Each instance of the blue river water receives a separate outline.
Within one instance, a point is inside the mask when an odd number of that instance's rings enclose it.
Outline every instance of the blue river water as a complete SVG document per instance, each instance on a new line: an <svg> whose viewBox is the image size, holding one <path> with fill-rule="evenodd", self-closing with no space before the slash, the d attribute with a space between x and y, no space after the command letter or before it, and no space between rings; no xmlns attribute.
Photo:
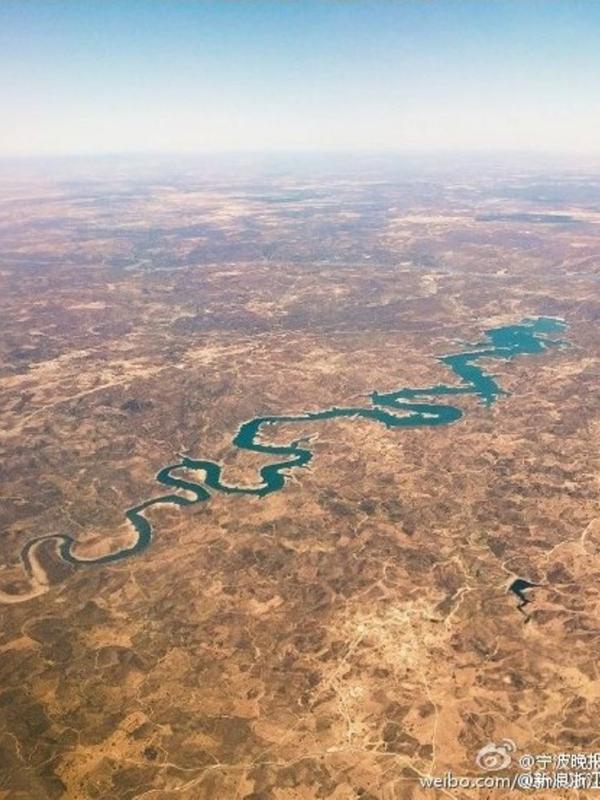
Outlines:
<svg viewBox="0 0 600 800"><path fill-rule="evenodd" d="M125 516L136 531L136 539L131 546L94 558L80 558L74 552L78 541L66 534L54 534L38 537L28 542L21 554L26 568L31 572L28 553L34 544L44 540L56 540L62 560L74 565L98 565L117 561L140 553L150 545L154 533L152 523L145 517L148 509L165 504L184 507L208 501L213 493L252 495L262 497L283 489L290 470L305 467L313 458L304 429L314 422L335 418L368 419L392 429L443 426L457 421L464 415L459 407L439 402L435 399L472 395L489 407L504 393L494 377L479 362L490 359L509 360L522 355L533 355L567 344L560 336L566 329L565 321L551 317L524 319L521 323L486 330L484 342L465 346L465 351L444 356L437 359L459 379L457 385L441 384L419 388L403 388L388 392L372 391L369 405L338 406L296 414L271 414L250 419L240 426L232 441L233 447L265 455L270 461L259 469L259 481L251 486L234 486L221 482L222 467L218 462L184 456L176 463L164 467L156 475L156 482L174 491L147 500L125 511ZM269 444L265 439L266 430L283 423L298 424L304 436L285 445ZM183 469L204 475L201 484L176 476L176 472ZM186 492L187 496L176 494L177 490Z"/></svg>

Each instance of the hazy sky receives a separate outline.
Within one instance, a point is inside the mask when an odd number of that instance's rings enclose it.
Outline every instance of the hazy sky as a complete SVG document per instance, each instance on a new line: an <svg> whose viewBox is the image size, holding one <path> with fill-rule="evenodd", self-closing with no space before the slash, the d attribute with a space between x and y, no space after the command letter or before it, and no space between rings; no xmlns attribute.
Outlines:
<svg viewBox="0 0 600 800"><path fill-rule="evenodd" d="M598 154L600 150L600 2L596 0L439 0L403 1L335 0L316 2L309 0L190 2L175 0L78 0L37 2L0 0L0 155L20 154L229 150L354 150L467 150L530 149Z"/></svg>

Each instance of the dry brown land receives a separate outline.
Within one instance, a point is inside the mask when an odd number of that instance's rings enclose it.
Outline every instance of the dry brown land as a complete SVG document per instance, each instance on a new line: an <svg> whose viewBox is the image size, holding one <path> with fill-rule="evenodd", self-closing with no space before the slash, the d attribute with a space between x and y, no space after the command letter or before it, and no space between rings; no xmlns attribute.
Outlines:
<svg viewBox="0 0 600 800"><path fill-rule="evenodd" d="M0 799L5 800L321 800L520 797L523 793L420 789L419 775L480 775L473 758L483 744L509 737L521 753L600 752L600 593L600 392L600 176L583 170L561 174L476 169L462 173L249 176L206 175L197 164L169 171L106 165L80 177L3 172L0 199L0 461L2 543L0 553ZM263 499L220 495L191 509L156 509L154 542L142 555L103 567L73 568L62 563L50 541L37 548L33 575L25 573L19 556L25 542L41 534L69 533L88 555L117 551L132 535L123 522L123 510L162 492L153 475L183 452L224 462L226 480L253 483L263 460L230 447L238 424L258 414L296 412L350 403L370 391L447 382L450 376L435 358L481 338L483 329L541 314L566 318L570 348L488 365L509 394L489 409L466 397L461 421L445 428L391 431L361 420L313 423L315 460L280 492ZM515 576L538 582L527 625L506 588ZM546 793L543 798L593 797L585 791ZM281 426L276 435L286 442L298 434Z"/></svg>

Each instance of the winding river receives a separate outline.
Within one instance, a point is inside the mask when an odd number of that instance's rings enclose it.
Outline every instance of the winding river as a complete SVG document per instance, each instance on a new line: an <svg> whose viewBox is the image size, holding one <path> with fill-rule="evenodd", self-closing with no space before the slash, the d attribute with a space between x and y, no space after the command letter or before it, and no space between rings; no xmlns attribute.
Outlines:
<svg viewBox="0 0 600 800"><path fill-rule="evenodd" d="M213 493L253 495L263 497L283 489L290 470L305 467L314 458L306 434L286 445L269 444L265 436L274 425L297 423L303 432L310 423L335 418L368 419L383 425L388 429L428 427L447 425L460 419L463 413L459 407L438 401L438 399L473 395L488 407L505 393L481 362L491 359L508 360L520 355L537 354L566 343L559 336L566 330L566 323L558 318L539 317L524 320L520 323L486 330L484 342L466 346L464 351L440 357L439 361L459 379L457 385L441 384L420 388L403 388L387 392L373 391L370 396L370 403L364 406L334 406L327 409L295 414L258 416L243 423L232 440L232 445L239 449L262 454L271 462L259 469L259 482L251 486L228 485L221 480L222 467L218 462L182 456L179 462L163 467L156 475L156 481L169 489L169 493L149 499L125 511L125 516L136 531L136 541L129 547L94 558L83 558L75 554L77 540L66 534L54 534L37 537L26 544L21 554L25 568L31 576L30 550L42 541L55 540L61 558L71 565L95 565L111 563L136 555L149 547L153 537L153 526L146 516L148 509L165 504L184 507L208 501ZM174 474L181 469L202 473L204 477L202 483L195 483ZM174 490L184 491L187 495L175 494Z"/></svg>

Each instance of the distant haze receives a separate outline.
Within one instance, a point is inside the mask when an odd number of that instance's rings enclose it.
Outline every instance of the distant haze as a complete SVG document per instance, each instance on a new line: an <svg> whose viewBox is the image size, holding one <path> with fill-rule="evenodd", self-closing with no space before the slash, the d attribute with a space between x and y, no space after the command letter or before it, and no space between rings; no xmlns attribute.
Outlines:
<svg viewBox="0 0 600 800"><path fill-rule="evenodd" d="M310 1L135 2L124 0L109 2L2 2L0 6L0 156L167 152L318 150L349 151L537 151L595 155L600 154L600 2L505 0L408 2Z"/></svg>

